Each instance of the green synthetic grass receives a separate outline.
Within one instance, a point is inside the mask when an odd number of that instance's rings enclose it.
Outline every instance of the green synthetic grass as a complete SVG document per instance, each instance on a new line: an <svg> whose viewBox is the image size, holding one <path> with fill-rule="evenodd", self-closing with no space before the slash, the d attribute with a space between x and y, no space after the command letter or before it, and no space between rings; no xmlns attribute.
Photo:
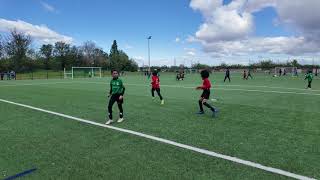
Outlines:
<svg viewBox="0 0 320 180"><path fill-rule="evenodd" d="M201 92L193 89L202 82L198 74L188 75L185 81L175 81L174 74L164 74L160 75L162 95L167 103L162 107L159 100L152 101L150 94L149 81L145 76L131 75L123 77L126 88L124 109L125 123L113 125L123 128L141 132L231 156L315 178L320 178L320 87L319 78L313 81L313 90L305 90L306 83L302 78L282 77L274 78L261 74L248 81L242 80L240 74L233 74L231 83L222 83L223 74L215 73L210 78L214 83L212 98L217 98L218 102L211 103L220 109L219 117L213 119L209 112L202 116L194 115L198 110L197 100ZM39 169L25 178L28 179L286 179L288 178L253 168L189 151L120 132L77 122L64 118L0 102L0 179L35 167ZM0 98L102 123L105 122L107 100L106 96L109 89L109 78L97 79L8 81L0 82ZM114 105L115 117L117 117L117 109Z"/></svg>

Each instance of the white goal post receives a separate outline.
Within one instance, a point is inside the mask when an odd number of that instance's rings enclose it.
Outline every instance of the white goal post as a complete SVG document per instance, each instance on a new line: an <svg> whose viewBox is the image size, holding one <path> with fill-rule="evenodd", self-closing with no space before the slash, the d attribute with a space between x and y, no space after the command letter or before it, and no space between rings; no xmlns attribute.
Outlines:
<svg viewBox="0 0 320 180"><path fill-rule="evenodd" d="M64 78L70 78L72 79L80 77L85 78L97 78L95 77L101 78L102 76L102 68L100 67L73 67L72 66L71 71L67 72L65 68L64 71Z"/></svg>
<svg viewBox="0 0 320 180"><path fill-rule="evenodd" d="M298 71L297 67L275 67L274 75L277 76L282 76L291 74L292 76L296 76L298 75Z"/></svg>

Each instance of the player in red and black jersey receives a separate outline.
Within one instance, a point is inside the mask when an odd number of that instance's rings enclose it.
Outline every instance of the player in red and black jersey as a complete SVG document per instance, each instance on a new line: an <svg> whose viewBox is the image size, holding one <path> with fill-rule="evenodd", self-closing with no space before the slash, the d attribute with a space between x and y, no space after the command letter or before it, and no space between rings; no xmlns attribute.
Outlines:
<svg viewBox="0 0 320 180"><path fill-rule="evenodd" d="M204 105L210 109L213 113L213 116L215 116L218 111L217 108L215 108L209 104L208 105L208 101L210 97L210 93L211 83L209 79L209 72L207 70L203 70L202 72L201 70L201 76L203 80L203 82L202 86L199 86L195 89L199 90L203 90L203 92L199 100L199 104L200 110L198 113L199 114L204 114L203 105Z"/></svg>
<svg viewBox="0 0 320 180"><path fill-rule="evenodd" d="M152 74L152 79L151 84L152 86L151 93L154 100L154 91L156 91L158 95L159 96L161 101L161 105L165 104L164 103L163 97L162 96L160 92L160 80L158 76L158 74L155 70Z"/></svg>

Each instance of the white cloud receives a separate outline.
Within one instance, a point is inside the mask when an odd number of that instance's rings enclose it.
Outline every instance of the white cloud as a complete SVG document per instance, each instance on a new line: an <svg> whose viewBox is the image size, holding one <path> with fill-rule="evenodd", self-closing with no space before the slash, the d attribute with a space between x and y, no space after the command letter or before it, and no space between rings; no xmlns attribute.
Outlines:
<svg viewBox="0 0 320 180"><path fill-rule="evenodd" d="M199 10L205 17L210 16L211 13L217 8L223 5L223 0L191 0L190 5L190 7L194 9L195 10Z"/></svg>
<svg viewBox="0 0 320 180"><path fill-rule="evenodd" d="M189 35L186 39L185 41L190 43L199 42L201 42L193 36Z"/></svg>
<svg viewBox="0 0 320 180"><path fill-rule="evenodd" d="M68 36L62 35L48 28L47 26L43 25L34 25L30 23L23 21L19 20L15 21L12 21L0 18L0 31L7 32L9 32L15 29L16 30L30 36L36 40L42 43L49 43L51 44L56 42L59 41L70 43L73 41L73 38Z"/></svg>
<svg viewBox="0 0 320 180"><path fill-rule="evenodd" d="M302 1L282 0L278 0L277 3L276 10L278 14L280 23L282 23L289 26L293 29L296 29L306 37L311 40L313 39L320 40L320 11L319 13L320 1L318 0L306 0Z"/></svg>
<svg viewBox="0 0 320 180"><path fill-rule="evenodd" d="M245 0L233 0L229 5L224 5L220 2L218 3L214 0L206 0L205 3L201 0L191 0L190 6L195 9L199 9L205 17L205 21L200 27L198 31L196 32L195 37L198 39L212 42L213 41L228 41L237 39L242 38L248 36L252 32L253 28L253 18L251 14L244 11L242 12L243 5L245 4ZM212 3L215 4L215 8L210 8L210 12L207 6ZM196 8L194 6L196 3Z"/></svg>
<svg viewBox="0 0 320 180"><path fill-rule="evenodd" d="M245 10L246 11L250 13L257 12L267 7L276 7L277 0L248 0L246 5Z"/></svg>
<svg viewBox="0 0 320 180"><path fill-rule="evenodd" d="M127 50L132 49L133 49L133 46L129 45L130 44L125 44L124 48Z"/></svg>
<svg viewBox="0 0 320 180"><path fill-rule="evenodd" d="M294 0L233 0L230 4L224 5L219 0L191 0L190 7L195 10L199 10L204 17L204 21L195 35L187 37L187 42L200 42L205 52L210 55L216 57L244 56L248 56L252 53L263 53L283 55L286 54L293 55L318 53L320 50L320 14L318 10L320 4L320 0L306 0L302 1ZM279 26L283 26L291 28L297 35L289 37L284 36L274 37L255 37L253 34L255 28L254 21L254 13L262 10L267 7L273 7L278 15L277 19L272 21Z"/></svg>
<svg viewBox="0 0 320 180"><path fill-rule="evenodd" d="M134 56L133 59L139 61L144 61L146 59L142 56Z"/></svg>
<svg viewBox="0 0 320 180"><path fill-rule="evenodd" d="M196 55L196 49L194 48L184 48L185 54L186 52L186 57L195 57Z"/></svg>
<svg viewBox="0 0 320 180"><path fill-rule="evenodd" d="M133 60L137 62L139 66L143 66L147 65L145 61L146 60L145 57L141 56L135 56L131 58L133 59Z"/></svg>
<svg viewBox="0 0 320 180"><path fill-rule="evenodd" d="M195 56L196 54L196 53L192 51L188 51L187 54L187 55L191 56Z"/></svg>
<svg viewBox="0 0 320 180"><path fill-rule="evenodd" d="M176 44L177 43L181 41L179 37L178 36L175 40Z"/></svg>
<svg viewBox="0 0 320 180"><path fill-rule="evenodd" d="M261 38L255 37L257 38L250 38L242 40L236 41L227 41L229 42L222 41L218 42L210 43L203 42L203 47L205 52L210 53L217 55L223 56L232 55L236 56L241 55L249 55L253 53L258 53L281 54L286 54L297 55L305 53L311 53L316 51L320 49L320 45L316 43L308 41L303 37L265 37Z"/></svg>
<svg viewBox="0 0 320 180"><path fill-rule="evenodd" d="M46 11L53 12L57 12L57 10L55 9L56 8L51 5L45 2L42 1L40 2L42 6Z"/></svg>

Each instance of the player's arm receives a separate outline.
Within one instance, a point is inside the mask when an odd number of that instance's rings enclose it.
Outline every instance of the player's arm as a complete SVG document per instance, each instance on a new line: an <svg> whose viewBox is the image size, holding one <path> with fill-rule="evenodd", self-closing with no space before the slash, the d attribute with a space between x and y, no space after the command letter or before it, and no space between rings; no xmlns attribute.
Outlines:
<svg viewBox="0 0 320 180"><path fill-rule="evenodd" d="M112 93L112 84L110 82L110 86L109 95L108 96L110 97Z"/></svg>
<svg viewBox="0 0 320 180"><path fill-rule="evenodd" d="M195 88L198 90L203 89L203 86L199 86Z"/></svg>
<svg viewBox="0 0 320 180"><path fill-rule="evenodd" d="M205 87L207 86L204 85L196 87L197 90L201 90L202 89L203 90L207 88Z"/></svg>
<svg viewBox="0 0 320 180"><path fill-rule="evenodd" d="M121 82L122 88L122 92L120 94L119 100L120 98L120 100L123 99L124 94L125 92L125 88L122 81Z"/></svg>
<svg viewBox="0 0 320 180"><path fill-rule="evenodd" d="M123 96L125 92L125 87L123 85L122 89L123 87L122 93L119 95Z"/></svg>

